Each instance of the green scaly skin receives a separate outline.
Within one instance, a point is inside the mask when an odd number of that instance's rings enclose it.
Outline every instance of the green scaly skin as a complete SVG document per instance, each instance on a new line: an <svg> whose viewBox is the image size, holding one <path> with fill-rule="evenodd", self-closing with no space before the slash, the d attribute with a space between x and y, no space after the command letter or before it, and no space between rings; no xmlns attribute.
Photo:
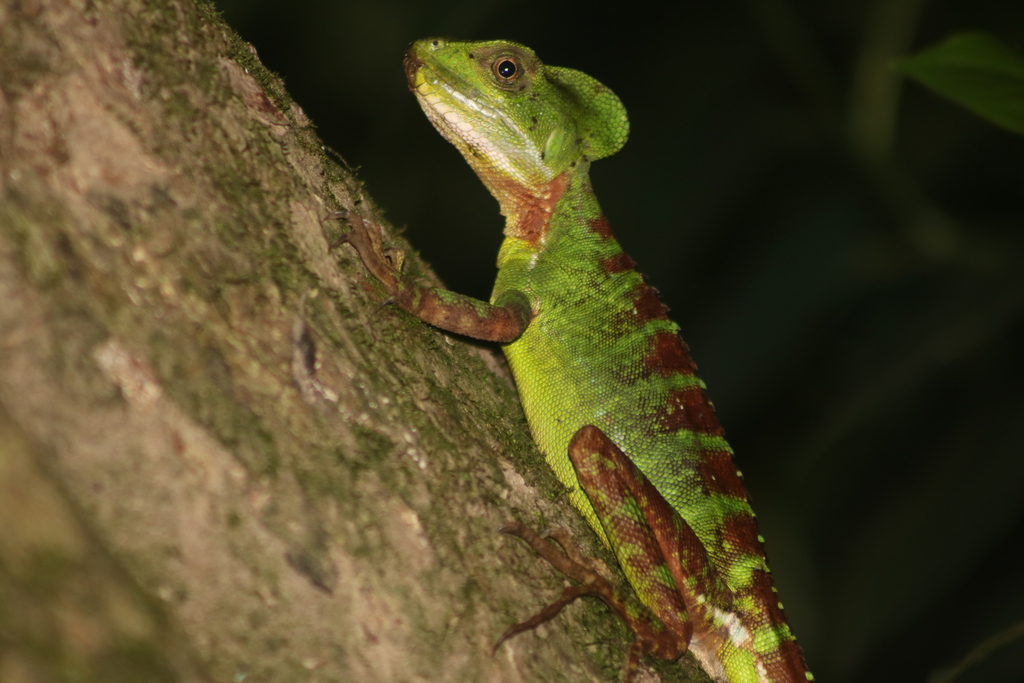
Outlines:
<svg viewBox="0 0 1024 683"><path fill-rule="evenodd" d="M640 612L594 572L563 537L564 554L519 524L505 529L524 538L558 569L580 582L544 612L506 632L503 640L554 616L567 603L585 593L603 597L638 634L626 664L628 680L641 653L672 659L689 649L708 674L720 683L777 683L813 680L775 594L752 510L729 447L675 323L612 236L587 177L591 162L616 152L627 140L628 122L623 105L610 90L582 72L544 65L528 47L506 41L462 42L428 39L413 44L404 62L410 87L436 128L459 149L500 204L507 221L497 280L490 303L417 284L387 263L377 237L355 216L348 240L397 306L447 331L503 343L536 442L576 506L615 555L632 587L651 614Z"/></svg>

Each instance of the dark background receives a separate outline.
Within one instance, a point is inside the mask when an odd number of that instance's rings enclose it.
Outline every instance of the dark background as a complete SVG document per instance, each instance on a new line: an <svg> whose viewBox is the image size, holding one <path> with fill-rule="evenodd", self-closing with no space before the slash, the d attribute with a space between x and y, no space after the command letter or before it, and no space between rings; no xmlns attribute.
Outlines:
<svg viewBox="0 0 1024 683"><path fill-rule="evenodd" d="M594 187L620 240L668 303L692 348L746 476L790 619L820 681L932 681L986 641L1020 624L1024 614L1024 240L1024 140L895 75L888 63L959 31L981 28L1024 53L1024 4L1018 0L771 0L618 4L470 1L445 3L219 0L227 21L249 41L319 128L321 138L357 168L371 194L452 289L488 298L503 223L494 202L455 150L431 129L405 84L400 60L409 41L432 35L469 39L510 38L532 46L547 63L581 69L614 89L631 113L632 137L621 153L594 165ZM962 681L1024 681L1024 641L1019 637L964 674Z"/></svg>

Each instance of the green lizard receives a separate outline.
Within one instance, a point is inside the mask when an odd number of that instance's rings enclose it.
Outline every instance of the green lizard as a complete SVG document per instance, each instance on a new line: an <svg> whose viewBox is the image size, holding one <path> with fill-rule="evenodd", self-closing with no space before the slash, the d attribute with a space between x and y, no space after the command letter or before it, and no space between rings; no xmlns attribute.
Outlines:
<svg viewBox="0 0 1024 683"><path fill-rule="evenodd" d="M499 271L490 303L416 283L388 261L378 239L358 216L350 215L352 230L346 237L396 306L441 329L503 344L536 442L568 492L569 498L616 556L631 586L653 617L622 596L588 565L564 534L553 534L563 552L518 523L503 529L526 540L549 562L582 585L569 587L559 601L531 619L509 629L499 643L550 618L579 595L597 594L625 619L637 635L627 659L626 679L631 677L640 653L673 659L689 649L710 676L721 683L776 683L813 680L784 616L767 567L756 522L729 447L675 323L612 236L587 177L591 162L616 152L626 142L629 126L624 106L607 87L579 71L544 65L529 48L508 41L458 42L430 38L414 43L404 61L409 85L435 127L458 148L500 204L507 223L498 259Z"/></svg>

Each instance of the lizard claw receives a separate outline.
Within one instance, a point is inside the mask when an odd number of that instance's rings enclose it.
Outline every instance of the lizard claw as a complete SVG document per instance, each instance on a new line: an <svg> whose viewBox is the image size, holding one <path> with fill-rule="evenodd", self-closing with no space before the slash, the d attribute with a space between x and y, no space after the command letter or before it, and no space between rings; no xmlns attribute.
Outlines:
<svg viewBox="0 0 1024 683"><path fill-rule="evenodd" d="M380 303L373 311L372 315L376 315L385 308L395 303L394 298L390 297Z"/></svg>
<svg viewBox="0 0 1024 683"><path fill-rule="evenodd" d="M351 232L346 232L339 236L328 245L328 252L333 252L339 247L344 244L351 243Z"/></svg>

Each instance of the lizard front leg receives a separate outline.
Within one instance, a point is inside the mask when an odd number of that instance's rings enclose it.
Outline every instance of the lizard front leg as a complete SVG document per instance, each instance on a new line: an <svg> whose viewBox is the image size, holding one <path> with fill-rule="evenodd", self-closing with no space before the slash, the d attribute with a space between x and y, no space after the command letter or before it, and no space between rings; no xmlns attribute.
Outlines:
<svg viewBox="0 0 1024 683"><path fill-rule="evenodd" d="M393 304L423 321L446 331L488 341L507 343L516 340L526 328L532 317L531 305L526 295L516 289L505 292L492 303L443 289L421 285L393 265L384 252L381 242L379 227L366 221L356 213L340 212L334 215L350 224L351 230L336 241L333 246L346 242L356 250L367 269L383 286Z"/></svg>

